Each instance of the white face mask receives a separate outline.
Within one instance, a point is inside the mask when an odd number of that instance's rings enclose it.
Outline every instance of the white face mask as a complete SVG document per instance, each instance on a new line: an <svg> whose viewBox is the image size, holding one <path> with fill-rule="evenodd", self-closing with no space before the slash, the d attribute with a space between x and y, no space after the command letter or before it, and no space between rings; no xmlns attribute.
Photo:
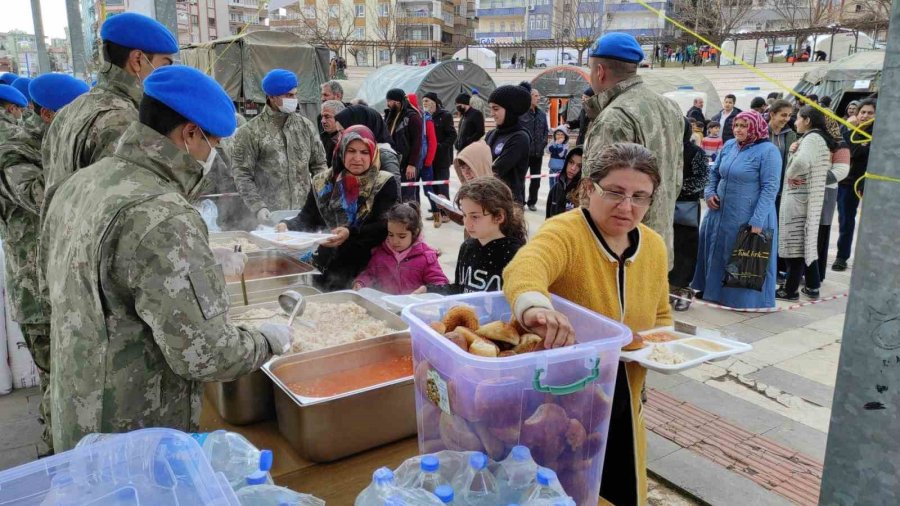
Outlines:
<svg viewBox="0 0 900 506"><path fill-rule="evenodd" d="M299 103L298 99L294 98L282 98L282 104L279 108L281 112L286 113L292 113L296 111Z"/></svg>
<svg viewBox="0 0 900 506"><path fill-rule="evenodd" d="M196 160L201 165L202 169L202 175L204 176L210 172L213 165L216 159L217 155L217 151L211 145L211 144L203 131L201 129L201 134L206 142L210 149L209 153L205 160Z"/></svg>

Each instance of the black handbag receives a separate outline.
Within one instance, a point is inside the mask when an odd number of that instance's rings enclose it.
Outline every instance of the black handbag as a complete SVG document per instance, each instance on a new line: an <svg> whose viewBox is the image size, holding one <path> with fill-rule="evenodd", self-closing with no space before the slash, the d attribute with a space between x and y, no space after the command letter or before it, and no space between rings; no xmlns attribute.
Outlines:
<svg viewBox="0 0 900 506"><path fill-rule="evenodd" d="M774 232L770 229L764 230L762 234L753 234L750 225L743 225L739 232L728 263L725 268L725 273L722 286L733 288L743 288L761 291L766 280L767 272L770 261Z"/></svg>
<svg viewBox="0 0 900 506"><path fill-rule="evenodd" d="M676 201L674 216L674 224L679 225L699 228L700 224L700 205L699 201Z"/></svg>

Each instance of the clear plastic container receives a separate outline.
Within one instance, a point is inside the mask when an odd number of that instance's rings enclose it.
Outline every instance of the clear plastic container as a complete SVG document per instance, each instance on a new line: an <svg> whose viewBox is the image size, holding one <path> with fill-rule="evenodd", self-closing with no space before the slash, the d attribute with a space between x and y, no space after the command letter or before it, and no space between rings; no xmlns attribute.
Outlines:
<svg viewBox="0 0 900 506"><path fill-rule="evenodd" d="M449 309L465 304L474 310L482 324L497 320L510 321L512 312L503 294L493 292L455 296L405 307L401 317L410 325L415 373L418 434L420 453L432 453L446 449L457 451L482 451L495 461L503 460L515 445L527 446L537 464L555 470L566 493L581 504L598 495L612 398L618 367L620 348L631 340L631 331L624 325L558 297L551 298L555 308L567 315L575 330L576 342L574 346L504 358L484 358L467 353L429 327L429 323L440 320Z"/></svg>
<svg viewBox="0 0 900 506"><path fill-rule="evenodd" d="M384 502L393 496L397 489L394 479L394 473L386 467L381 467L374 472L372 481L357 497L355 501L355 506L382 506Z"/></svg>
<svg viewBox="0 0 900 506"><path fill-rule="evenodd" d="M239 504L233 491L222 475L213 471L197 442L187 434L173 429L154 428L134 431L0 472L0 504L14 504L18 506L103 504L108 505L166 504L220 506L235 506Z"/></svg>
<svg viewBox="0 0 900 506"><path fill-rule="evenodd" d="M210 433L198 433L192 435L201 446L209 462L216 471L223 473L233 488L238 489L245 485L248 476L256 483L260 478L258 471L263 471L267 478L273 462L273 453L269 450L260 450L240 434L223 430L218 430Z"/></svg>
<svg viewBox="0 0 900 506"><path fill-rule="evenodd" d="M683 114L686 114L688 110L692 107L695 99L700 98L704 99L704 105L703 110L704 116L709 116L706 103L707 93L694 89L694 87L690 85L679 85L676 90L663 93L663 96L673 99L678 105ZM714 114L719 111L715 111Z"/></svg>
<svg viewBox="0 0 900 506"><path fill-rule="evenodd" d="M438 498L444 505L452 505L454 502L454 498L455 496L453 488L450 485L444 484L437 487L434 493Z"/></svg>

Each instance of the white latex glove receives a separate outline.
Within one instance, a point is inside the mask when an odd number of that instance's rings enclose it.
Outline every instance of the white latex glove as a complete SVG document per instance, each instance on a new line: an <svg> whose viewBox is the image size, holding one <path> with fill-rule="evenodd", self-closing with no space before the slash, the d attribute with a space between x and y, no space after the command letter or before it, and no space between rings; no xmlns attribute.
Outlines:
<svg viewBox="0 0 900 506"><path fill-rule="evenodd" d="M263 208L258 211L256 216L259 222L264 222L262 223L268 222L269 219L271 215L271 213L267 208Z"/></svg>
<svg viewBox="0 0 900 506"><path fill-rule="evenodd" d="M292 335L291 328L284 324L268 323L264 323L259 328L260 333L265 337L270 347L275 355L281 355L290 351L292 346Z"/></svg>
<svg viewBox="0 0 900 506"><path fill-rule="evenodd" d="M220 264L223 268L224 273L226 277L237 276L243 273L248 258L246 254L239 252L235 252L226 248L214 248L212 249L216 263Z"/></svg>

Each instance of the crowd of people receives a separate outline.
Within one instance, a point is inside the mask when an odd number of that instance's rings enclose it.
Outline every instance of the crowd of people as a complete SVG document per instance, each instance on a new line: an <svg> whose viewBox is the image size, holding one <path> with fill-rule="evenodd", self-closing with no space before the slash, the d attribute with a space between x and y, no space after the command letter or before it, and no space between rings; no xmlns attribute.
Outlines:
<svg viewBox="0 0 900 506"><path fill-rule="evenodd" d="M43 379L45 439L54 452L71 449L84 434L163 426L196 432L203 381L229 381L258 368L267 358L290 350L290 328L270 322L255 329L230 323L224 275L240 274L247 259L242 253L210 248L207 228L194 206L209 191L235 191L242 198L220 218L232 225L272 225L279 231L329 232L331 236L311 257L322 290L374 288L391 294L504 291L518 322L543 338L546 349L571 345L576 339L571 323L551 303L553 293L629 326L633 334L672 323L672 309L684 310L693 296L740 308L774 307L776 296L794 301L802 278L806 296L817 296L835 206L840 216L840 245L834 271L847 268L858 202L851 186L865 173L869 147L816 109L771 98L761 110L739 111L727 95L724 110L707 122L699 99L685 116L675 103L648 88L636 71L645 55L634 36L612 32L599 38L589 51L590 88L583 92L578 141L572 146L567 124L551 133L538 91L526 84L498 86L486 100L473 91L454 98L459 127L436 93L418 97L401 89L388 90L384 114L357 100L345 102L340 82L323 83L318 125L297 112L298 75L283 69L270 70L260 81L267 100L262 112L245 123L220 85L196 69L174 64L178 44L166 27L143 15L128 13L109 18L100 29L105 63L92 90L72 78L56 74L37 77L22 94L20 86L0 84L0 207L13 316L22 326ZM646 451L640 398L647 370L631 362L619 366L605 459L600 495L617 505L646 502ZM771 238L771 256L762 290L723 287L722 279L740 228ZM452 220L464 227L452 281L442 270L438 251L425 243L421 187L456 204L426 211L435 228ZM550 154L546 223L529 239L524 213L537 211L541 177L545 152ZM867 99L848 107L848 122L870 132L876 102ZM450 165L463 185L454 196L449 194ZM274 210L297 210L297 215L273 224ZM484 110L488 110L497 127L485 134Z"/></svg>

